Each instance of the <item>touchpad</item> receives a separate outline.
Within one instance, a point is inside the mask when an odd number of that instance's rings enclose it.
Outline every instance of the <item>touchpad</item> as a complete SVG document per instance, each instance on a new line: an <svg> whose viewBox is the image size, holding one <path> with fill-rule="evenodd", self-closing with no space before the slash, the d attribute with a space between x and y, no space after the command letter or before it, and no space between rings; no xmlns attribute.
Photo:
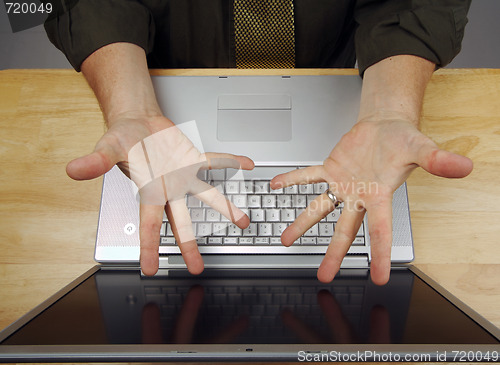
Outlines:
<svg viewBox="0 0 500 365"><path fill-rule="evenodd" d="M229 95L220 95L218 99L217 134L218 141L289 141L292 137L291 104L291 99L290 95L280 94L254 94L250 95L246 94L233 94Z"/></svg>

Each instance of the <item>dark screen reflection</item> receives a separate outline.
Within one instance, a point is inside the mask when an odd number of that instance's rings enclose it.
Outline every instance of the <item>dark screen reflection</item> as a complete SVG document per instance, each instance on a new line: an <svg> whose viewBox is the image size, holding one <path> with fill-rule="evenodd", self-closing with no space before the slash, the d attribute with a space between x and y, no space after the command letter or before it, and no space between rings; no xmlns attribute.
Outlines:
<svg viewBox="0 0 500 365"><path fill-rule="evenodd" d="M393 271L389 283L381 288L372 284L366 270L355 271L351 270L342 271L331 284L318 283L314 271L297 271L293 273L279 270L254 272L244 271L233 272L209 271L198 277L171 274L167 277L142 278L138 271L103 270L99 271L6 340L4 344L134 344L189 343L252 344L323 343L353 344L428 343L498 343L496 340L407 269Z"/></svg>

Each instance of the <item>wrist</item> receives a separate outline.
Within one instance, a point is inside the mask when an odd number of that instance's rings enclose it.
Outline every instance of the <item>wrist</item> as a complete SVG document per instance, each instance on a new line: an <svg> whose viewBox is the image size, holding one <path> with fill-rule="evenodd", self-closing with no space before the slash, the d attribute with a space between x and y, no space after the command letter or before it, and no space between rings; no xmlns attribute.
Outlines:
<svg viewBox="0 0 500 365"><path fill-rule="evenodd" d="M391 118L409 120L413 124L418 127L425 89L435 67L433 63L422 58L409 55L400 55L385 59L373 65L367 69L364 76L360 107L359 120L363 120L369 118Z"/></svg>
<svg viewBox="0 0 500 365"><path fill-rule="evenodd" d="M404 123L411 125L417 128L418 126L418 119L415 118L415 115L410 114L400 110L381 109L377 109L363 114L358 117L357 123L365 123L363 122L372 123L378 123L380 124L397 122Z"/></svg>
<svg viewBox="0 0 500 365"><path fill-rule="evenodd" d="M120 128L124 127L128 129L132 128L129 133L135 134L134 130L138 127L141 131L138 135L144 134L145 136L153 134L166 128L169 128L176 125L172 121L161 114L148 114L138 111L127 111L115 115L107 121L108 129Z"/></svg>
<svg viewBox="0 0 500 365"><path fill-rule="evenodd" d="M108 113L104 114L107 126L111 127L115 124L125 121L134 122L139 122L149 124L154 123L155 120L160 119L165 119L171 121L164 117L160 110L150 109L145 109L137 108L135 109L113 110Z"/></svg>
<svg viewBox="0 0 500 365"><path fill-rule="evenodd" d="M148 67L144 50L139 46L128 43L113 43L99 49L89 56L82 64L82 72L93 90L98 100L105 119L109 126L112 121L124 118L155 118L162 114L157 102Z"/></svg>

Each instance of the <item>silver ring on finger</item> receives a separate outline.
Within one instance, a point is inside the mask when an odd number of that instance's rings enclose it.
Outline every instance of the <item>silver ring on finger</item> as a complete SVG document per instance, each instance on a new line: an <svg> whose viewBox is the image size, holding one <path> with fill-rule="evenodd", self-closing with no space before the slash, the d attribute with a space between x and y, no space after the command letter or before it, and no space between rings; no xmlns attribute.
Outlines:
<svg viewBox="0 0 500 365"><path fill-rule="evenodd" d="M330 200L336 209L341 203L343 202L338 198L337 197L329 188L325 193Z"/></svg>

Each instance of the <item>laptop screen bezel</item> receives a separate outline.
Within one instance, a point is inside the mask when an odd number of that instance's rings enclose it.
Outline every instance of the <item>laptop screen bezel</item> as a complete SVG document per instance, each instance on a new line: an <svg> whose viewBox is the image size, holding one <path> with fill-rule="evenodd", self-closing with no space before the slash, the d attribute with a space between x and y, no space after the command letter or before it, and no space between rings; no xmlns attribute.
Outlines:
<svg viewBox="0 0 500 365"><path fill-rule="evenodd" d="M347 344L343 345L321 344L198 344L180 344L86 345L2 345L1 343L30 321L98 271L108 267L96 265L15 322L0 332L0 362L9 362L56 361L60 362L73 361L217 361L225 360L242 361L297 361L299 350L306 359L306 355L312 359L319 358L330 360L343 356L344 359L371 354L385 361L396 356L412 356L414 360L420 356L427 361L457 361L457 355L474 353L476 357L489 353L499 352L499 346L478 344L473 345L417 344ZM500 330L415 266L405 266L431 288L441 295L500 342ZM138 270L136 268L113 266L112 270Z"/></svg>

